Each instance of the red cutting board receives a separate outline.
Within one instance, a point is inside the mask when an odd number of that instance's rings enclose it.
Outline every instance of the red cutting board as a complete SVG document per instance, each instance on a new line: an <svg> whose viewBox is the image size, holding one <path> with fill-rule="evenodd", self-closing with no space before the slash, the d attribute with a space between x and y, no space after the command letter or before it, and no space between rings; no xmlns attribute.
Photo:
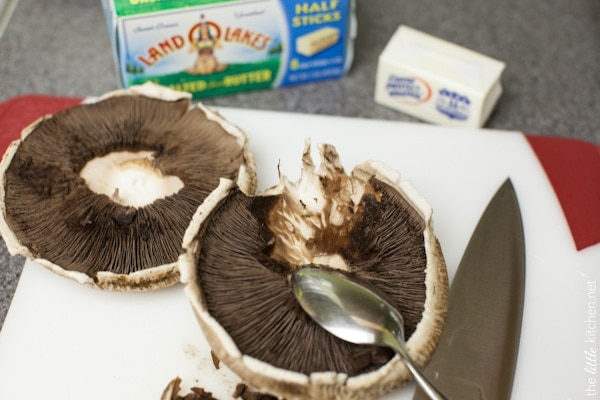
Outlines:
<svg viewBox="0 0 600 400"><path fill-rule="evenodd" d="M550 398L554 399L583 398L594 375L586 371L586 353L598 346L585 340L596 339L589 316L598 310L596 300L600 295L594 283L600 278L600 244L590 244L578 252L562 209L548 178L526 137L518 132L455 129L421 124L221 108L222 115L249 133L251 150L255 155L260 190L278 183L278 168L292 180L299 177L304 140L310 137L314 145L325 142L336 145L346 170L369 159L382 161L398 171L431 203L434 211L435 231L441 243L451 279L471 234L488 201L507 176L512 179L520 202L526 241L527 272L523 327L513 395L514 399ZM27 262L0 337L0 399L157 399L170 379L180 375L185 389L195 385L205 387L221 399L229 399L238 379L223 366L217 371L212 364L208 348L180 286L149 293L113 293L96 291L55 275L32 262ZM414 387L410 385L385 398L410 400Z"/></svg>

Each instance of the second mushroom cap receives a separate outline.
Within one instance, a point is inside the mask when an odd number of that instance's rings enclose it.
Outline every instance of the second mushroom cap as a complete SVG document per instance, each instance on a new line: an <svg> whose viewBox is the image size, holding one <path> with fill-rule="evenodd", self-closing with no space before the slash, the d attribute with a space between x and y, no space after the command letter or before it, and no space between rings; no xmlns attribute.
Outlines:
<svg viewBox="0 0 600 400"><path fill-rule="evenodd" d="M424 365L435 348L445 318L448 286L446 270L440 246L433 233L430 207L411 185L399 179L398 174L380 163L367 162L358 166L348 176L344 171L335 148L329 144L320 146L322 162L318 172L313 166L308 142L304 152L302 174L298 182L292 184L283 175L279 185L258 195L248 196L232 182L223 182L209 200L217 205L210 214L200 207L183 240L188 253L180 258L182 279L186 284L186 290L204 333L217 356L248 383L262 391L286 398L315 398L324 399L376 397L387 393L409 380L409 372L393 352L378 347L349 344L327 333L307 316L296 301L289 282L289 275L295 269L307 264L336 269L364 280L377 287L391 298L405 317L408 349L417 364Z"/></svg>

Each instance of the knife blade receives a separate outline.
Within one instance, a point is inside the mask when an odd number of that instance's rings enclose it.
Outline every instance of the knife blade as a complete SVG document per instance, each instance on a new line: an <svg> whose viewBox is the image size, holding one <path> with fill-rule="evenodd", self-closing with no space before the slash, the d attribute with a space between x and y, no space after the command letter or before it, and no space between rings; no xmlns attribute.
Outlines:
<svg viewBox="0 0 600 400"><path fill-rule="evenodd" d="M452 399L478 399L495 400L510 399L517 358L523 310L525 283L525 247L522 221L517 197L511 181L507 179L496 192L481 217L470 239L450 288L447 318L438 346L425 371L439 389ZM417 388L413 400L428 399L421 390Z"/></svg>

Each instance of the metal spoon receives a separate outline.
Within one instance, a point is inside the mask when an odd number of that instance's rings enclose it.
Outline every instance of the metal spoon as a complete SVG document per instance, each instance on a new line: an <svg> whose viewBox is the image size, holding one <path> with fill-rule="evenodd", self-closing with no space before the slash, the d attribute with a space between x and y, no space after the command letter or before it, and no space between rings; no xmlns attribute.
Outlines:
<svg viewBox="0 0 600 400"><path fill-rule="evenodd" d="M294 271L291 276L291 282L295 296L302 307L312 319L329 332L346 341L357 344L368 344L388 347L396 351L404 360L407 367L416 381L431 399L448 399L444 394L440 392L413 362L407 352L405 347L403 318L399 311L381 296L376 289L340 273L328 270L307 266Z"/></svg>

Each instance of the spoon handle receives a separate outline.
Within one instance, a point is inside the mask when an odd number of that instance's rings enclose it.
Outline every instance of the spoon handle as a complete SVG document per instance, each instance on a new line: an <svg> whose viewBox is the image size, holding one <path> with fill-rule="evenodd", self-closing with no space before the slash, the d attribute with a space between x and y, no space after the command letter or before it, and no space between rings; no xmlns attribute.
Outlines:
<svg viewBox="0 0 600 400"><path fill-rule="evenodd" d="M437 400L451 400L441 392L430 380L422 371L422 370L413 363L409 356L405 356L404 360L407 367L410 371L414 378L417 383L421 388L429 397L430 399Z"/></svg>

